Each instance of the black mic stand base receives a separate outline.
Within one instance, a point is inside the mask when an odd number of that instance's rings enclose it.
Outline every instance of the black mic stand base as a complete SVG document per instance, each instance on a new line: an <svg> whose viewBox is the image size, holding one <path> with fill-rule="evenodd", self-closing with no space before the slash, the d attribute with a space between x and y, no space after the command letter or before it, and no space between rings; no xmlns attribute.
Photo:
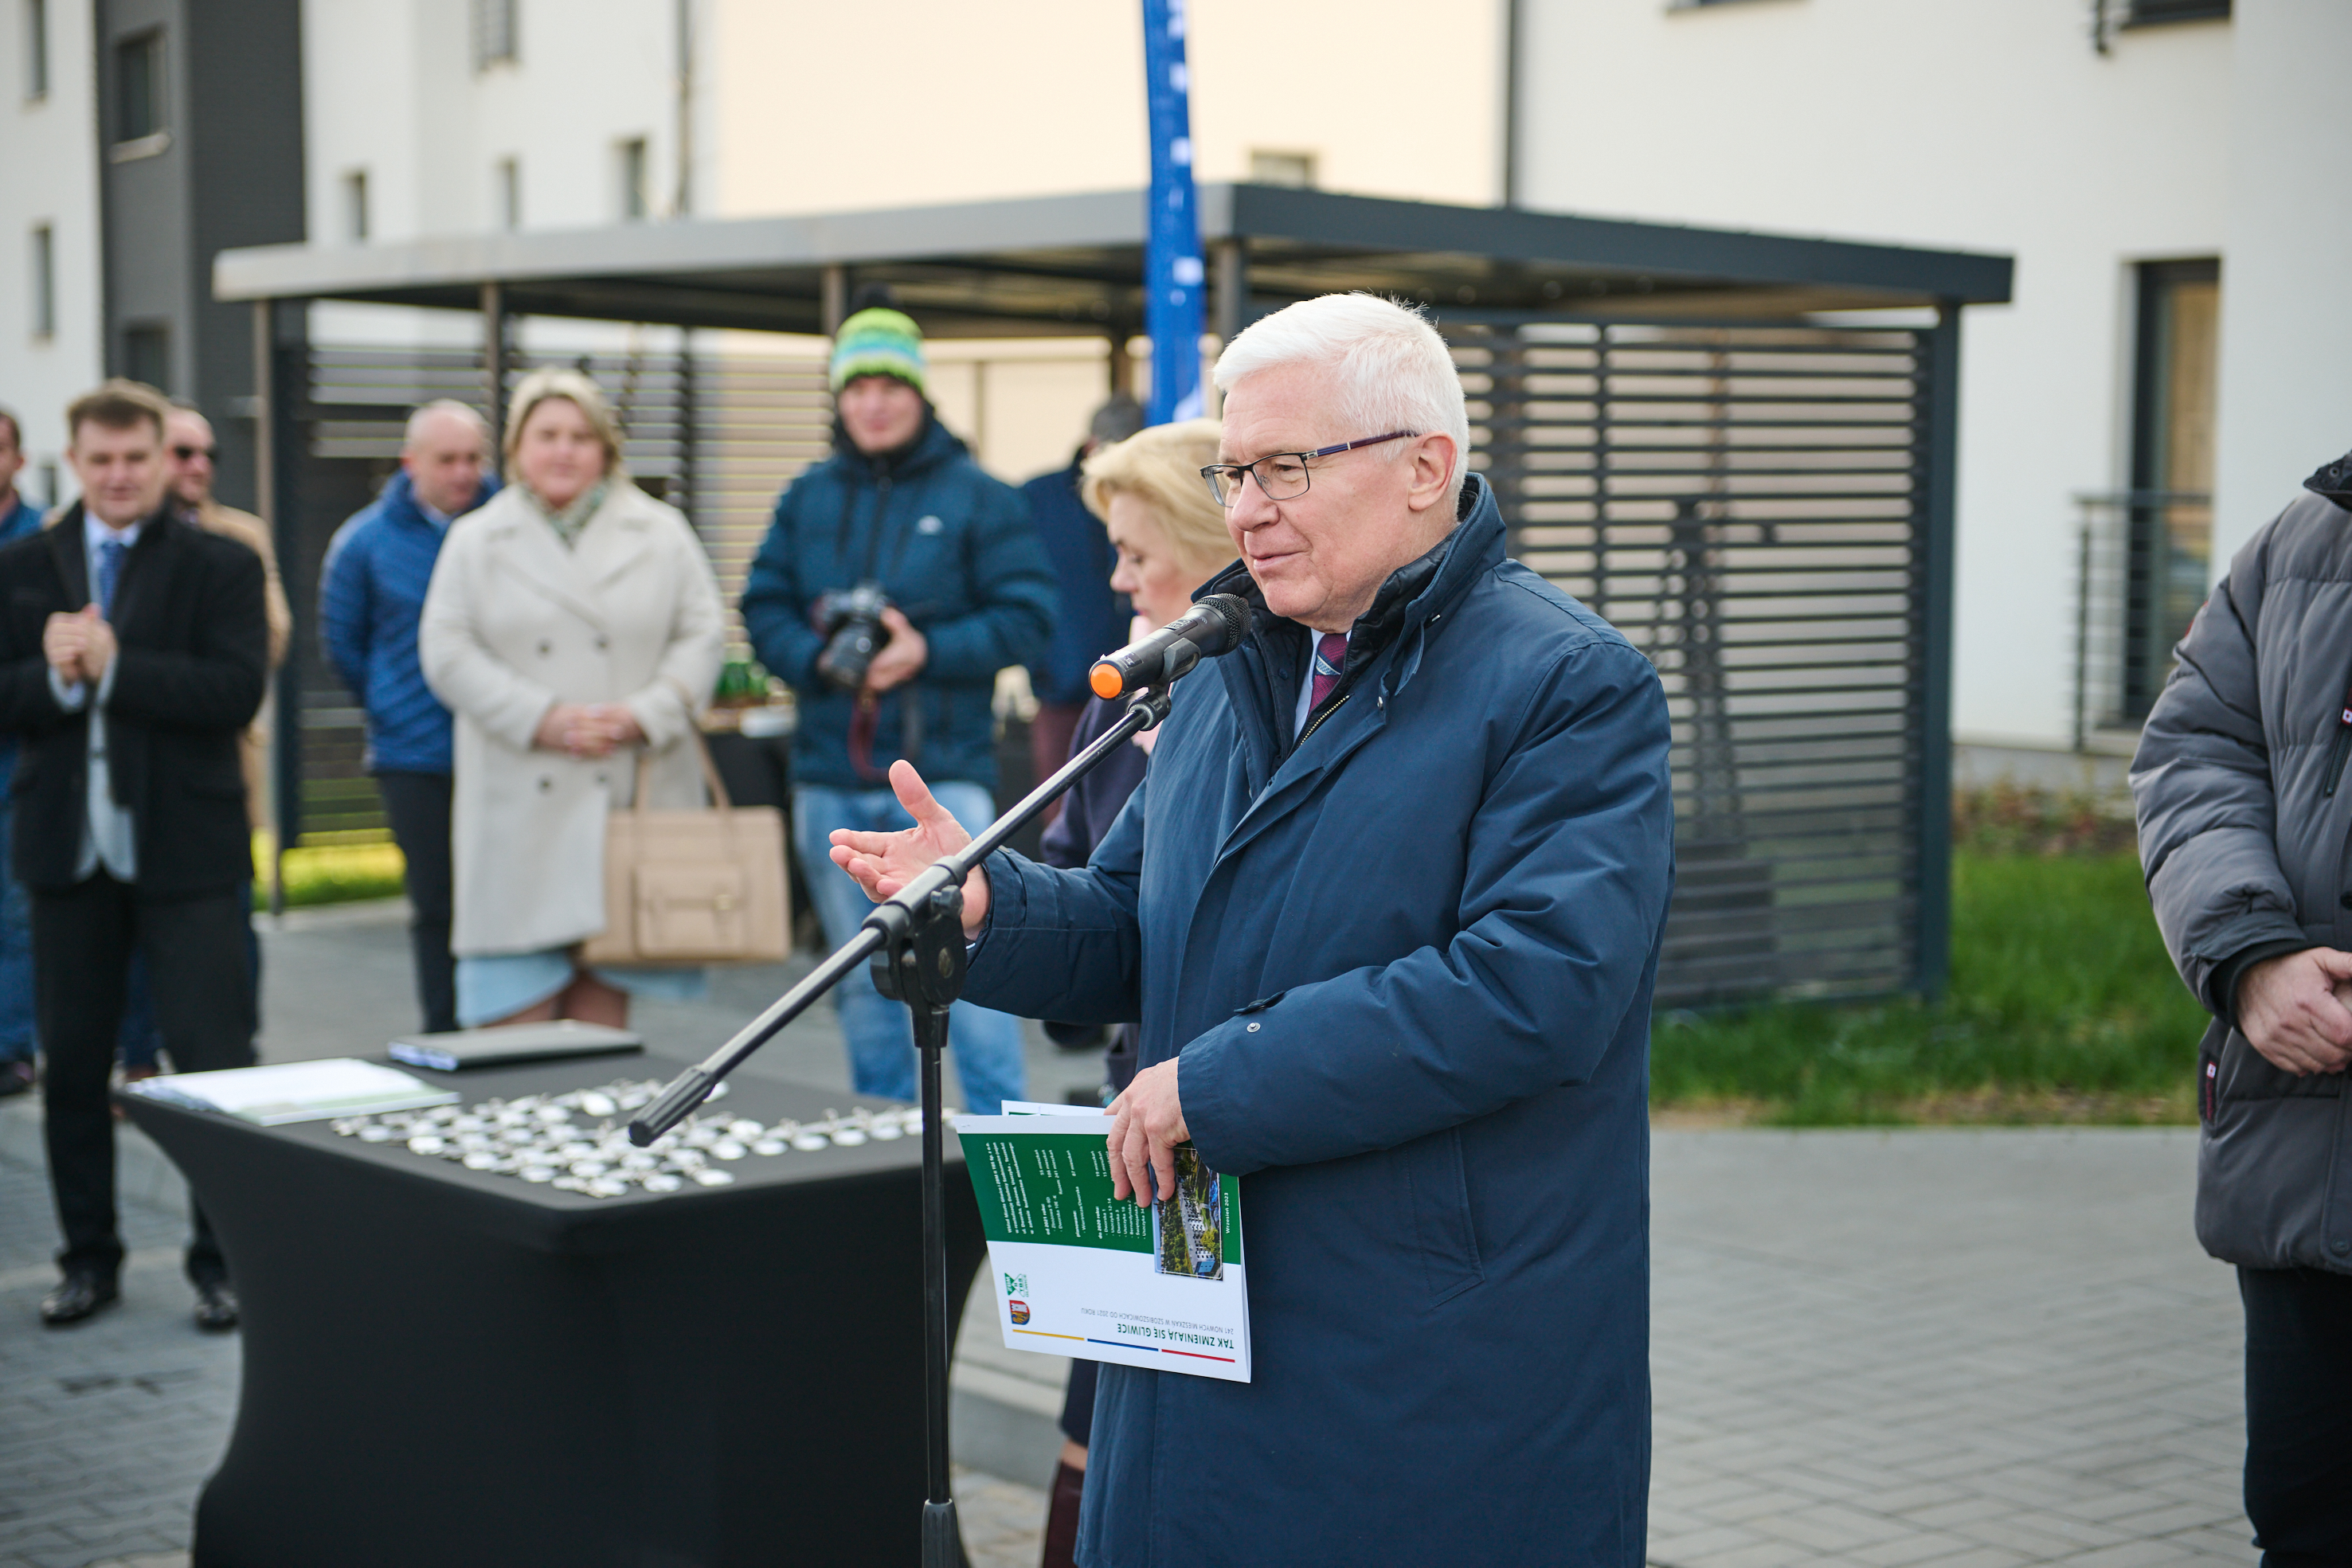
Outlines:
<svg viewBox="0 0 2352 1568"><path fill-rule="evenodd" d="M951 1499L944 1501L926 1501L923 1511L921 1535L921 1568L968 1568L968 1560L961 1542L955 1502Z"/></svg>

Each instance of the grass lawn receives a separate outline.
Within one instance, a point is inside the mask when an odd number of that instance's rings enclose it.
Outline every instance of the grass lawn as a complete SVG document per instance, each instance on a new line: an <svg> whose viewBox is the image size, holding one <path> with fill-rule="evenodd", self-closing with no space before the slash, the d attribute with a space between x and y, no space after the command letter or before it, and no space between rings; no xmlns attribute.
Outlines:
<svg viewBox="0 0 2352 1568"><path fill-rule="evenodd" d="M286 853L284 871L288 907L299 907L397 896L404 891L404 863L396 846L387 841L295 847ZM268 909L269 900L268 839L257 833L254 852L258 874L255 890L255 909Z"/></svg>
<svg viewBox="0 0 2352 1568"><path fill-rule="evenodd" d="M1955 860L1951 986L1938 1003L1781 1004L1710 1014L1661 1014L1653 1029L1653 1107L1665 1122L1726 1120L1790 1125L1942 1123L2194 1123L2194 1049L2207 1019L2175 975L2153 925L2135 855L2101 831L2052 841L2008 823L1970 823L1964 815Z"/></svg>

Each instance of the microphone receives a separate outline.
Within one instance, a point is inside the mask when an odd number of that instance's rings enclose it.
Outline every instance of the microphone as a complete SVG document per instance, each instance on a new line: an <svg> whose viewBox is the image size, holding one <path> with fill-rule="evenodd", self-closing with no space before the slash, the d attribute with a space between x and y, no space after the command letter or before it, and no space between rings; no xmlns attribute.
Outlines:
<svg viewBox="0 0 2352 1568"><path fill-rule="evenodd" d="M1195 667L1202 658L1223 655L1238 646L1250 627L1251 611L1247 601L1236 595L1221 593L1207 596L1178 620L1096 663L1088 679L1094 694L1108 700L1172 681Z"/></svg>

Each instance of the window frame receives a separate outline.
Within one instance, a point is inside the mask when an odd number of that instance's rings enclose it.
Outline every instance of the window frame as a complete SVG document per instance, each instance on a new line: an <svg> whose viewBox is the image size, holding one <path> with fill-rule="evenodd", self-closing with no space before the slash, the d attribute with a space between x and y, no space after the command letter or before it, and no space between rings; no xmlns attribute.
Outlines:
<svg viewBox="0 0 2352 1568"><path fill-rule="evenodd" d="M46 101L51 90L49 61L50 33L47 0L23 0L23 41L26 51L26 77L23 98L29 104Z"/></svg>
<svg viewBox="0 0 2352 1568"><path fill-rule="evenodd" d="M171 125L166 29L158 25L116 38L112 47L114 103L111 147L118 150L158 150L167 142ZM134 57L145 59L144 121L132 120L133 98L128 68Z"/></svg>
<svg viewBox="0 0 2352 1568"><path fill-rule="evenodd" d="M368 243L372 235L372 214L369 173L365 166L346 170L338 180L343 243L360 245Z"/></svg>
<svg viewBox="0 0 2352 1568"><path fill-rule="evenodd" d="M641 223L652 218L650 139L644 135L623 138L614 143L618 218L623 223Z"/></svg>
<svg viewBox="0 0 2352 1568"><path fill-rule="evenodd" d="M30 278L31 336L39 341L55 338L57 325L55 234L53 223L44 222L31 225L28 235Z"/></svg>
<svg viewBox="0 0 2352 1568"><path fill-rule="evenodd" d="M520 0L472 0L472 35L474 70L479 76L499 66L519 66L520 62Z"/></svg>

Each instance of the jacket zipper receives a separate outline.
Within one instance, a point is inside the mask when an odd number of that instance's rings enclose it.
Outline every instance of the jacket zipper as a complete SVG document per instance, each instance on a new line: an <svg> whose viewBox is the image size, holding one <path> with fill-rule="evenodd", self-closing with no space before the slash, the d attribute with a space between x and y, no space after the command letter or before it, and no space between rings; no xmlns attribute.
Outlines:
<svg viewBox="0 0 2352 1568"><path fill-rule="evenodd" d="M2348 752L2352 752L2352 691L2348 689L2339 716L2339 722L2331 743L2324 773L2323 799L2331 799L2336 794Z"/></svg>
<svg viewBox="0 0 2352 1568"><path fill-rule="evenodd" d="M1349 698L1352 693L1343 693L1312 720L1305 731L1300 734L1292 748L1294 752Z"/></svg>

